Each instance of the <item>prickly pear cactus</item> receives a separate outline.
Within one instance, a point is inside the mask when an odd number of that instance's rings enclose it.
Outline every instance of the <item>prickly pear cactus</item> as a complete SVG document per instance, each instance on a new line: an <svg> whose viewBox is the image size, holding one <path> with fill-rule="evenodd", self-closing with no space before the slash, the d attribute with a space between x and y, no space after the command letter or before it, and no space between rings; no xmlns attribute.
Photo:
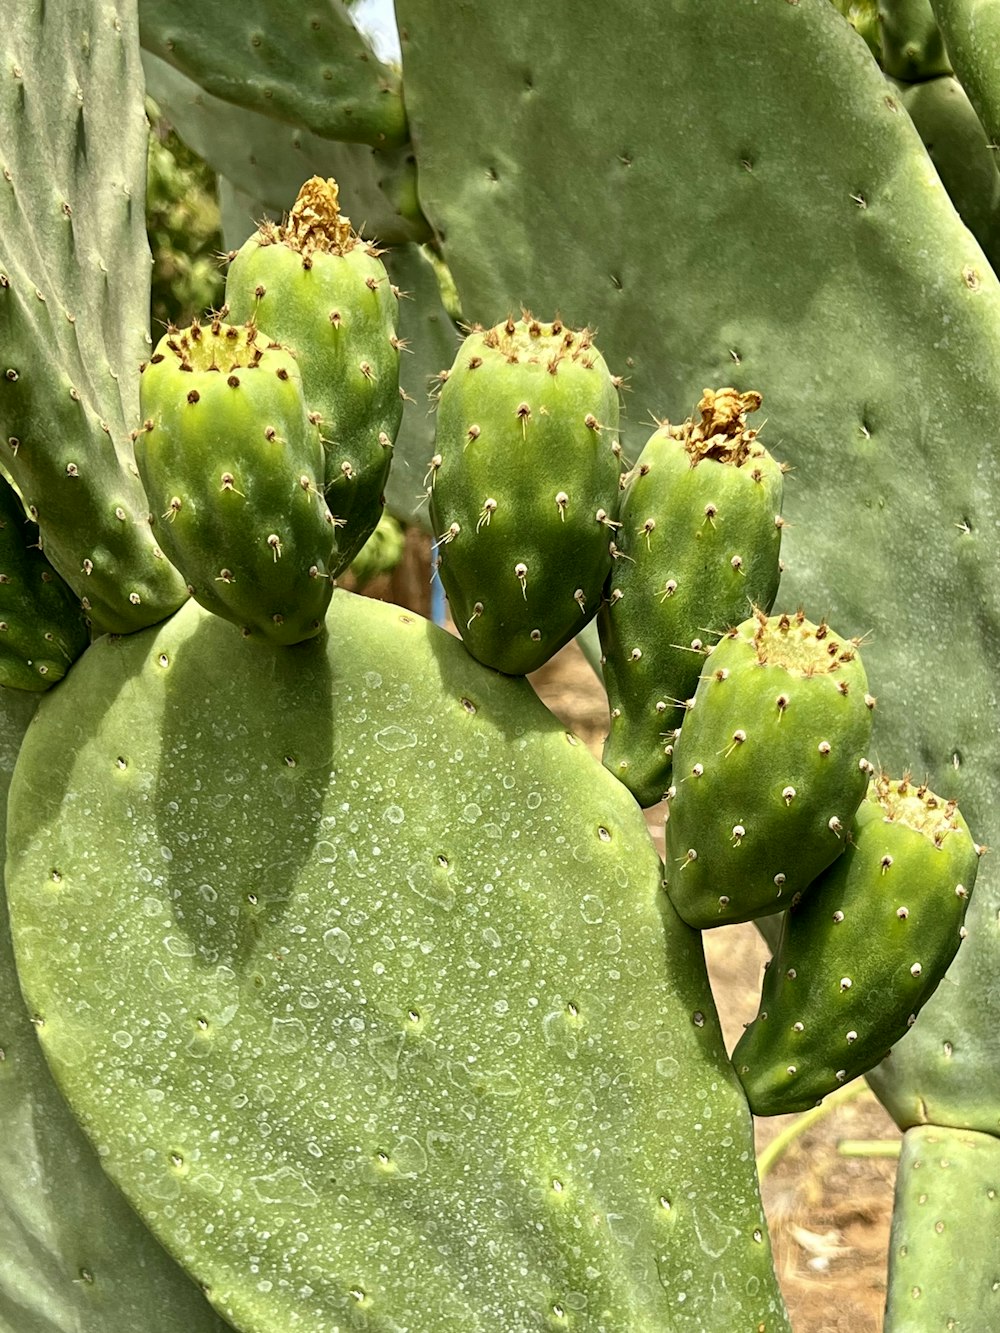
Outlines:
<svg viewBox="0 0 1000 1333"><path fill-rule="evenodd" d="M1000 1325L1000 1258L996 1240L1000 1227L1000 1141L993 1135L930 1125L911 1128L904 1135L898 1169L889 1253L889 1281L884 1333L940 1333L993 1329ZM976 1230L975 1238L969 1234L970 1218Z"/></svg>
<svg viewBox="0 0 1000 1333"><path fill-rule="evenodd" d="M268 0L244 0L236 11L213 0L141 0L138 7L143 46L189 76L216 97L306 128L323 137L375 145L398 144L406 139L406 122L398 72L380 61L353 23L342 0L293 11L278 23Z"/></svg>
<svg viewBox="0 0 1000 1333"><path fill-rule="evenodd" d="M904 81L917 81L952 72L942 35L930 0L878 0L878 21L881 38L882 66L889 75Z"/></svg>
<svg viewBox="0 0 1000 1333"><path fill-rule="evenodd" d="M503 1330L780 1333L788 1328L774 1278L754 1172L749 1112L721 1041L698 936L679 923L660 890L661 868L633 799L541 705L527 684L478 667L455 638L398 609L339 592L331 604L328 634L290 650L247 643L231 625L191 604L157 630L94 644L59 689L46 696L20 756L10 799L10 899L19 973L49 1062L109 1171L160 1238L237 1326L265 1333L373 1328L400 1333Z"/></svg>
<svg viewBox="0 0 1000 1333"><path fill-rule="evenodd" d="M158 549L144 520L145 503L135 471L129 434L136 417L135 367L147 350L149 284L143 201L147 142L134 6L123 0L94 4L73 0L58 4L27 0L6 10L0 38L0 122L4 127L0 166L0 463L13 478L30 518L38 523L46 556L76 593L97 630L130 631L168 616L185 598L183 581Z"/></svg>
<svg viewBox="0 0 1000 1333"><path fill-rule="evenodd" d="M929 0L955 69L987 132L991 143L995 143L1000 132L1000 82L995 55L1000 29L1000 17L995 6L987 0Z"/></svg>
<svg viewBox="0 0 1000 1333"><path fill-rule="evenodd" d="M947 802L906 778L894 782L882 773L873 780L855 816L844 852L810 887L803 899L786 913L778 946L766 972L759 1011L732 1054L754 1114L769 1115L806 1109L835 1088L874 1067L915 1021L917 1014L936 989L960 946L969 896L975 883L979 852L954 801Z"/></svg>
<svg viewBox="0 0 1000 1333"><path fill-rule="evenodd" d="M231 319L255 321L265 332L295 352L308 408L318 416L325 452L325 492L328 505L338 520L334 574L347 566L377 526L403 406L399 388L400 339L396 335L398 297L374 245L361 239L339 210L337 182L313 177L302 187L286 221L280 226L265 221L233 258L227 278L226 299Z"/></svg>
<svg viewBox="0 0 1000 1333"><path fill-rule="evenodd" d="M7 480L0 475L0 685L18 689L44 690L59 681L90 641L79 599L75 596L52 567L40 549L37 526L28 520L18 496Z"/></svg>
<svg viewBox="0 0 1000 1333"><path fill-rule="evenodd" d="M719 635L746 619L756 606L769 613L778 588L781 526L782 471L746 423L747 414L760 408L760 394L707 389L699 405L700 418L677 427L664 422L646 444L624 482L616 544L623 559L616 560L598 618L604 678L610 705L610 724L603 761L644 807L662 800L669 784L673 738L689 696L694 693L705 658Z"/></svg>
<svg viewBox="0 0 1000 1333"><path fill-rule="evenodd" d="M323 457L317 426L307 412L297 365L290 352L268 341L253 324L240 327L218 320L166 333L142 371L141 398L144 423L136 438L136 459L150 505L150 520L164 550L186 579L189 591L208 609L236 623L245 633L292 645L319 632L333 589L331 566L334 521L323 498Z"/></svg>
<svg viewBox="0 0 1000 1333"><path fill-rule="evenodd" d="M588 330L574 331L558 320L545 324L528 315L468 335L442 384L438 406L436 449L428 470L430 509L439 555L438 566L456 624L469 651L480 661L512 675L524 674L542 665L595 615L614 552L620 469L618 388Z"/></svg>
<svg viewBox="0 0 1000 1333"><path fill-rule="evenodd" d="M21 999L11 945L5 896L0 887L0 1161L0 1325L4 1333L114 1333L120 1330L165 1333L224 1333L228 1326L214 1313L190 1278L171 1260L114 1187L60 1093L39 1049L36 1028ZM38 695L7 689L0 691L0 852L5 852L4 832L8 789L18 750L36 707Z"/></svg>
<svg viewBox="0 0 1000 1333"><path fill-rule="evenodd" d="M666 827L666 883L671 899L684 921L702 928L769 915L790 906L843 850L852 818L866 790L871 766L867 758L873 702L855 642L838 637L824 622L814 626L800 611L795 617L756 615L728 633L711 652L674 748L670 814Z"/></svg>

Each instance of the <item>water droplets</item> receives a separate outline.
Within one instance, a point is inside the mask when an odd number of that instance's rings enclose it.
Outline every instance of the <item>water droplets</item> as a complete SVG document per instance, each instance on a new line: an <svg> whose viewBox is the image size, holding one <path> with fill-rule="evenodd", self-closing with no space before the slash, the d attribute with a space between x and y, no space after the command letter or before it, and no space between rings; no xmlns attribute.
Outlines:
<svg viewBox="0 0 1000 1333"><path fill-rule="evenodd" d="M413 732L398 725L393 724L375 733L374 739L379 748L388 753L395 753L417 746L417 737Z"/></svg>
<svg viewBox="0 0 1000 1333"><path fill-rule="evenodd" d="M339 927L332 927L323 934L323 942L326 949L342 964L346 963L351 951L351 937Z"/></svg>
<svg viewBox="0 0 1000 1333"><path fill-rule="evenodd" d="M283 1054L292 1054L302 1050L307 1044L308 1036L305 1024L298 1018L273 1018L271 1024L269 1035L270 1042Z"/></svg>

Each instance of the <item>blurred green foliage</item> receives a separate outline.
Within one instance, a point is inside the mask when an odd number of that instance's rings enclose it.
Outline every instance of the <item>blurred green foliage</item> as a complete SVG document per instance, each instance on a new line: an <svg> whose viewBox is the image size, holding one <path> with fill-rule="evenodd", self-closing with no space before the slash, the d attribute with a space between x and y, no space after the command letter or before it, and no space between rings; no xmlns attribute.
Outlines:
<svg viewBox="0 0 1000 1333"><path fill-rule="evenodd" d="M148 235L153 261L151 291L151 329L154 341L168 324L181 326L222 303L225 279L220 257L223 249L215 175L209 166L179 139L153 102L147 99L147 113L150 123L146 206Z"/></svg>

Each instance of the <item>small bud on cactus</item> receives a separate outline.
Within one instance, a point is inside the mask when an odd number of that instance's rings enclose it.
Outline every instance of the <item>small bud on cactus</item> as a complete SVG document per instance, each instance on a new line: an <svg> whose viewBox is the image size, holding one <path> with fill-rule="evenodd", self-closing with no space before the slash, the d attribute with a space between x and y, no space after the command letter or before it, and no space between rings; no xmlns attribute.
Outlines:
<svg viewBox="0 0 1000 1333"><path fill-rule="evenodd" d="M676 909L687 924L702 928L754 918L783 910L845 849L844 832L865 792L869 777L866 754L871 732L871 699L856 642L835 634L825 623L813 625L800 613L767 618L762 612L728 633L710 653L673 750L673 784L676 788L666 826L667 889ZM732 835L736 825L744 830L738 839Z"/></svg>
<svg viewBox="0 0 1000 1333"><path fill-rule="evenodd" d="M626 559L616 560L598 622L604 659L604 676L612 712L603 761L644 807L661 800L670 781L672 733L684 713L679 701L693 694L709 648L717 636L746 617L755 605L769 612L778 588L781 529L775 522L782 502L782 470L746 424L746 416L761 406L759 393L705 389L698 422L689 420L678 427L664 422L649 440L625 480L616 544Z"/></svg>
<svg viewBox="0 0 1000 1333"><path fill-rule="evenodd" d="M396 333L398 299L374 244L359 237L340 210L337 182L314 177L306 182L283 225L264 222L234 257L227 276L226 295L229 317L237 321L253 320L267 335L295 352L307 407L317 418L325 452L325 497L336 519L334 575L347 566L377 526L403 406L399 388L399 365L402 343Z"/></svg>
<svg viewBox="0 0 1000 1333"><path fill-rule="evenodd" d="M309 421L296 362L289 352L261 337L253 323L241 328L216 320L209 325L167 332L144 369L140 387L144 424L135 441L136 460L150 506L152 524L161 548L185 577L192 595L207 609L275 643L294 644L320 632L333 589L330 566L335 524L322 495L322 450L316 425Z"/></svg>
<svg viewBox="0 0 1000 1333"><path fill-rule="evenodd" d="M907 779L892 780L883 774L873 779L854 819L845 852L811 886L808 894L786 914L778 947L765 976L759 1014L739 1041L732 1057L754 1112L762 1116L804 1110L841 1084L865 1072L884 1057L936 989L960 945L967 906L976 877L979 852L957 807Z"/></svg>
<svg viewBox="0 0 1000 1333"><path fill-rule="evenodd" d="M482 662L508 674L524 674L542 665L595 615L611 561L620 472L617 438L619 411L617 388L588 330L572 331L557 321L546 325L528 315L467 336L441 387L430 502L441 575L453 615L469 651Z"/></svg>

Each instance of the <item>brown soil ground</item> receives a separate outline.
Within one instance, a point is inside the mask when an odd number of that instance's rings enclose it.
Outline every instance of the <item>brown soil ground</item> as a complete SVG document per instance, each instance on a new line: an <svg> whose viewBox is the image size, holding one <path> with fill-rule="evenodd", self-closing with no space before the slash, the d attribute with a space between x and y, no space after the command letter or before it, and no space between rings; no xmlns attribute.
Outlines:
<svg viewBox="0 0 1000 1333"><path fill-rule="evenodd" d="M896 1163L891 1153L898 1151L901 1134L861 1079L805 1116L786 1116L756 1121L757 1159L764 1165L769 1144L787 1134L788 1142L764 1172L762 1189L777 1269L795 1333L879 1333L883 1326L887 1257ZM728 1050L732 1050L745 1024L755 1017L766 948L752 925L724 927L704 934L706 957ZM575 644L569 645L530 680L545 704L599 757L608 721L604 689ZM410 529L406 556L391 578L381 580L364 591L429 615L428 539ZM658 807L646 812L650 833L663 854L663 809ZM861 1143L868 1149L860 1154L849 1145Z"/></svg>

